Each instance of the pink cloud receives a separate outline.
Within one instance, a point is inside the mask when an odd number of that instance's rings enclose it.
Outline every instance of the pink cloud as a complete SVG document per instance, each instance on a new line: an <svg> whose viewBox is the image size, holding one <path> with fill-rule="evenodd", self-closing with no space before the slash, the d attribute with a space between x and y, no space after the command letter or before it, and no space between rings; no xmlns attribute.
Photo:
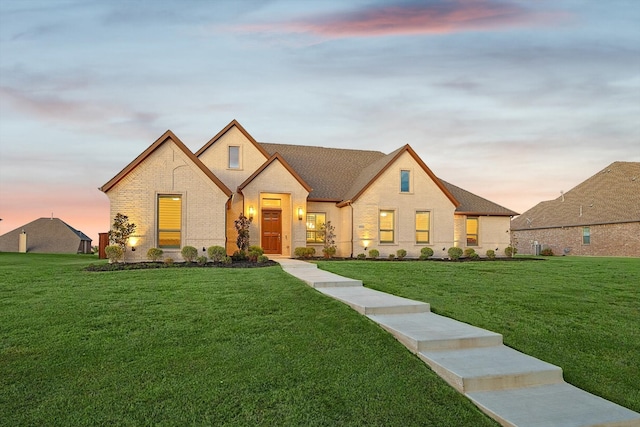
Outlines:
<svg viewBox="0 0 640 427"><path fill-rule="evenodd" d="M522 3L510 3L492 0L449 0L437 2L421 2L375 7L342 14L334 14L271 25L260 25L243 28L252 31L291 31L309 33L331 38L356 37L369 37L393 35L432 34L443 34L470 31L479 31L494 30L550 24L566 18L566 14L562 12L537 12L524 7Z"/></svg>

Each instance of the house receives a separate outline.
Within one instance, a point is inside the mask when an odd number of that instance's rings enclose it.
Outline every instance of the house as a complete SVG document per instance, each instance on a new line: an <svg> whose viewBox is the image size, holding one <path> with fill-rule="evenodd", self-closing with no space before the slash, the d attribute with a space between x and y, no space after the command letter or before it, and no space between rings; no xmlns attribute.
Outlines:
<svg viewBox="0 0 640 427"><path fill-rule="evenodd" d="M42 253L68 253L72 254L81 253L89 254L92 253L91 240L88 236L72 227L60 219L51 217L53 218L39 218L25 225L0 236L0 252L19 252Z"/></svg>
<svg viewBox="0 0 640 427"><path fill-rule="evenodd" d="M640 162L614 162L585 181L553 200L541 202L513 220L511 226L517 249L522 254L535 254L542 248L549 248L557 255L627 256L640 257Z"/></svg>
<svg viewBox="0 0 640 427"><path fill-rule="evenodd" d="M446 256L450 246L473 247L482 255L489 249L502 251L509 243L510 217L516 213L439 179L408 144L388 154L375 151L329 148L257 142L237 121L233 120L194 154L170 131L166 132L119 173L99 189L109 197L111 218L121 212L139 227L129 243L136 251L127 251L127 259L144 259L148 248L161 247L167 256L179 259L179 248L189 244L203 251L211 245L224 246L230 254L237 250L234 222L241 213L252 219L250 230L251 244L261 246L266 254L293 256L296 247L315 247L319 255L323 246L322 225L330 222L335 228L337 256L351 257L375 247L383 257L405 248L409 256L419 257L421 247L432 247L436 256Z"/></svg>

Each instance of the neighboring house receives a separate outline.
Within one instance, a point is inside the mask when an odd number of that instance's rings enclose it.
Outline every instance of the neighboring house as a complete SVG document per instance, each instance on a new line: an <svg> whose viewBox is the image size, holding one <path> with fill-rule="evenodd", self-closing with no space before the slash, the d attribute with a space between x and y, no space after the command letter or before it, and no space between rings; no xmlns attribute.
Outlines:
<svg viewBox="0 0 640 427"><path fill-rule="evenodd" d="M557 255L631 256L640 258L640 162L615 162L554 200L544 201L514 219L511 224L512 232L519 254L534 254L541 249L549 248Z"/></svg>
<svg viewBox="0 0 640 427"><path fill-rule="evenodd" d="M31 253L84 253L88 254L92 253L91 239L82 232L77 230L58 218L40 218L5 234L0 237L0 252L17 252L21 251L20 244L21 239L27 243L21 250Z"/></svg>
<svg viewBox="0 0 640 427"><path fill-rule="evenodd" d="M100 189L110 198L110 218L121 212L137 225L136 235L129 242L137 251L127 251L127 259L145 259L147 248L160 247L169 256L180 260L179 248L186 245L195 246L201 251L212 245L224 246L230 254L237 250L234 222L242 213L253 219L250 229L251 244L261 246L267 254L293 256L296 247L315 246L318 255L322 254L323 241L321 227L329 221L335 228L337 256L350 257L376 247L383 257L404 248L410 256L419 257L421 248L430 246L438 257L446 256L450 246L473 247L483 256L487 249L498 249L500 254L509 243L510 217L516 213L438 179L408 144L389 154L373 151L341 149L257 142L235 119L194 154L169 130Z"/></svg>

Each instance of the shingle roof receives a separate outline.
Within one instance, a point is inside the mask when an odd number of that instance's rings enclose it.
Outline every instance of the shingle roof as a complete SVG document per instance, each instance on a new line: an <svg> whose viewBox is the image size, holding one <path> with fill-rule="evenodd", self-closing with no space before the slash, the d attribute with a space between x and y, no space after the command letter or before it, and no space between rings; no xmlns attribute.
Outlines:
<svg viewBox="0 0 640 427"><path fill-rule="evenodd" d="M92 242L85 234L77 230L58 218L40 218L0 236L0 251L17 252L19 249L19 236L24 230L27 235L27 251L37 253L77 253L79 249L81 240Z"/></svg>
<svg viewBox="0 0 640 427"><path fill-rule="evenodd" d="M445 181L441 179L440 180L443 184L454 196L460 203L455 212L459 214L474 215L512 216L518 215L518 213L481 197Z"/></svg>
<svg viewBox="0 0 640 427"><path fill-rule="evenodd" d="M640 162L614 162L605 168L556 199L542 202L528 210L512 221L511 227L515 230L572 226L580 226L640 221Z"/></svg>

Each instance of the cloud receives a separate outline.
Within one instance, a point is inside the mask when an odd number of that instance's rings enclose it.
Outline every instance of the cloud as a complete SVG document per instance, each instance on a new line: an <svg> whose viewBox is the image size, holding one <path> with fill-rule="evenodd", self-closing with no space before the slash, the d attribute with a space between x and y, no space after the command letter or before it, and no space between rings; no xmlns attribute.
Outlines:
<svg viewBox="0 0 640 427"><path fill-rule="evenodd" d="M321 16L265 25L250 25L242 28L247 31L257 31L278 32L287 31L313 34L328 38L369 37L396 35L437 34L445 34L472 31L498 30L551 24L565 19L568 15L563 12L542 12L526 8L523 3L515 3L493 0L440 0L438 1L405 3L397 5L381 5L340 14L334 13Z"/></svg>

